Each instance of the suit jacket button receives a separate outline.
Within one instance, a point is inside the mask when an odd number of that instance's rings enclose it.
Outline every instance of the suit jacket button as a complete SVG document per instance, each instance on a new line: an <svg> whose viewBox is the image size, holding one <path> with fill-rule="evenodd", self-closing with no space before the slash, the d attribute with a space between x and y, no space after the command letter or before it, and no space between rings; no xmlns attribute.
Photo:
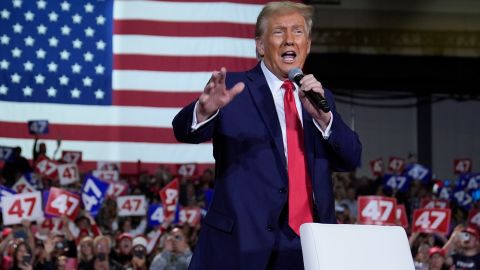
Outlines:
<svg viewBox="0 0 480 270"><path fill-rule="evenodd" d="M273 225L272 227L269 223L269 225L267 225L266 230L271 232L272 230L273 232Z"/></svg>
<svg viewBox="0 0 480 270"><path fill-rule="evenodd" d="M279 193L283 194L287 192L287 189L283 187L279 189Z"/></svg>

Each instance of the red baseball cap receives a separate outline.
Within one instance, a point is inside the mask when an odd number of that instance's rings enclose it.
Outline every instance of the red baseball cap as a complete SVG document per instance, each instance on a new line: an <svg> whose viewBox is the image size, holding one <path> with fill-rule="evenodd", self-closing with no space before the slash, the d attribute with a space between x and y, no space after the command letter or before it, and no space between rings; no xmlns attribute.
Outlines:
<svg viewBox="0 0 480 270"><path fill-rule="evenodd" d="M464 232L466 232L474 236L479 240L480 240L480 236L478 230L476 228L469 226L471 227L468 227L462 230Z"/></svg>
<svg viewBox="0 0 480 270"><path fill-rule="evenodd" d="M123 233L118 236L117 237L117 241L121 241L122 239L127 238L131 240L133 239L132 235L128 233Z"/></svg>
<svg viewBox="0 0 480 270"><path fill-rule="evenodd" d="M445 252L441 247L435 246L429 249L429 257L433 256L435 254L439 254L443 257L445 257Z"/></svg>

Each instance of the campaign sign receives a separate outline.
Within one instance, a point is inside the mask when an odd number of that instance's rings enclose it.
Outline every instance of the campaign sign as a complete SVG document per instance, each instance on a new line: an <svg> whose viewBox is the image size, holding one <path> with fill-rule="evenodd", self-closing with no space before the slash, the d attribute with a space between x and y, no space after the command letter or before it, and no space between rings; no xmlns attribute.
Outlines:
<svg viewBox="0 0 480 270"><path fill-rule="evenodd" d="M476 190L480 188L480 173L475 173L473 174L465 174L460 177L460 181L463 186L465 190Z"/></svg>
<svg viewBox="0 0 480 270"><path fill-rule="evenodd" d="M41 196L41 192L37 191L37 192L18 194L7 196L2 197L2 203L1 201L3 223L4 225L19 224L24 220L34 221L42 217L43 217L42 204Z"/></svg>
<svg viewBox="0 0 480 270"><path fill-rule="evenodd" d="M396 201L394 198L379 196L360 196L358 199L358 222L361 224L388 225L396 225Z"/></svg>
<svg viewBox="0 0 480 270"><path fill-rule="evenodd" d="M420 208L425 208L429 209L434 208L449 208L449 200L445 199L427 199L425 198L421 200Z"/></svg>
<svg viewBox="0 0 480 270"><path fill-rule="evenodd" d="M75 164L62 164L57 166L58 173L58 177L60 182L60 185L68 185L73 183L79 181L79 173L78 166Z"/></svg>
<svg viewBox="0 0 480 270"><path fill-rule="evenodd" d="M480 228L480 210L478 209L472 209L469 211L468 218L468 224L471 225L475 225L474 227Z"/></svg>
<svg viewBox="0 0 480 270"><path fill-rule="evenodd" d="M409 164L405 170L407 176L414 180L418 180L422 182L423 183L427 183L431 180L432 174L430 169L422 165L417 163L412 163L414 164Z"/></svg>
<svg viewBox="0 0 480 270"><path fill-rule="evenodd" d="M150 227L154 227L160 225L164 222L164 217L163 208L161 204L151 204L148 209L147 215L148 217L148 224Z"/></svg>
<svg viewBox="0 0 480 270"><path fill-rule="evenodd" d="M77 165L81 163L82 161L82 151L68 151L64 150L62 151L61 160L64 162L68 164L75 164Z"/></svg>
<svg viewBox="0 0 480 270"><path fill-rule="evenodd" d="M29 134L48 134L49 132L49 124L48 120L29 120L28 123Z"/></svg>
<svg viewBox="0 0 480 270"><path fill-rule="evenodd" d="M36 189L41 189L41 184L42 186L41 179L39 179L38 175L32 172L26 172L28 173L24 173L20 179L24 179Z"/></svg>
<svg viewBox="0 0 480 270"><path fill-rule="evenodd" d="M195 164L182 164L178 166L177 174L184 177L191 177L197 174L197 165Z"/></svg>
<svg viewBox="0 0 480 270"><path fill-rule="evenodd" d="M405 176L401 175L397 175L385 174L383 178L383 185L392 189L404 192L408 191L408 190L410 186L410 180Z"/></svg>
<svg viewBox="0 0 480 270"><path fill-rule="evenodd" d="M183 207L182 209L181 207L179 214L179 218L180 224L184 224L186 223L190 225L191 226L195 226L199 224L200 222L201 213L201 209L198 207Z"/></svg>
<svg viewBox="0 0 480 270"><path fill-rule="evenodd" d="M16 181L12 188L17 193L28 193L35 192L36 190L34 186L23 177L20 178L20 179Z"/></svg>
<svg viewBox="0 0 480 270"><path fill-rule="evenodd" d="M159 195L164 206L164 215L167 219L168 218L172 215L174 215L178 206L179 196L179 183L177 178L176 178L166 185L163 189L159 191Z"/></svg>
<svg viewBox="0 0 480 270"><path fill-rule="evenodd" d="M47 231L48 233L52 233L56 235L60 234L60 235L64 234L63 229L63 222L61 218L53 217L55 218L48 218L42 217L41 219L37 220L38 228L38 230L43 231Z"/></svg>
<svg viewBox="0 0 480 270"><path fill-rule="evenodd" d="M108 182L115 181L119 181L119 171L115 170L95 170L92 172L93 176L94 176L100 179Z"/></svg>
<svg viewBox="0 0 480 270"><path fill-rule="evenodd" d="M11 147L4 146L0 146L0 160L4 160L5 161L9 160L13 153L13 148Z"/></svg>
<svg viewBox="0 0 480 270"><path fill-rule="evenodd" d="M70 220L74 220L78 214L80 207L80 195L72 193L62 189L54 187L53 186L50 190L48 198L45 209L45 213L49 214L49 215L58 217L63 215L67 216Z"/></svg>
<svg viewBox="0 0 480 270"><path fill-rule="evenodd" d="M40 174L49 178L53 179L57 179L58 175L57 167L57 163L45 157L41 157L37 162L34 167L35 171Z"/></svg>
<svg viewBox="0 0 480 270"><path fill-rule="evenodd" d="M473 201L473 200L470 194L466 191L462 189L458 188L457 189L453 191L452 198L453 196L454 201L456 201L459 206L465 209L468 209Z"/></svg>
<svg viewBox="0 0 480 270"><path fill-rule="evenodd" d="M126 195L128 190L128 184L124 182L109 182L110 185L107 191L107 196L111 198L116 198L120 196Z"/></svg>
<svg viewBox="0 0 480 270"><path fill-rule="evenodd" d="M118 162L98 161L100 162L97 162L97 170L102 170L106 171L115 170L120 171L120 163Z"/></svg>
<svg viewBox="0 0 480 270"><path fill-rule="evenodd" d="M373 175L376 176L381 176L384 172L384 164L383 159L379 158L378 159L370 161L370 167Z"/></svg>
<svg viewBox="0 0 480 270"><path fill-rule="evenodd" d="M472 159L468 158L454 159L454 173L457 174L461 174L470 173L472 168Z"/></svg>
<svg viewBox="0 0 480 270"><path fill-rule="evenodd" d="M397 224L401 226L406 229L408 229L409 225L405 207L403 204L398 204L396 210L396 214Z"/></svg>
<svg viewBox="0 0 480 270"><path fill-rule="evenodd" d="M7 187L0 185L0 209L1 207L1 203L2 197L7 196L13 195L17 193L13 190Z"/></svg>
<svg viewBox="0 0 480 270"><path fill-rule="evenodd" d="M389 158L388 167L389 171L393 172L398 174L403 172L405 164L405 160L401 158L397 157L391 157Z"/></svg>
<svg viewBox="0 0 480 270"><path fill-rule="evenodd" d="M130 196L121 196L116 199L117 203L118 211L118 215L121 216L142 216L146 215L147 211L147 204L146 199L144 195L132 195Z"/></svg>
<svg viewBox="0 0 480 270"><path fill-rule="evenodd" d="M412 228L413 232L424 233L436 233L446 235L449 229L451 216L451 210L447 208L448 209L431 208L433 209L418 209L414 211L413 215L412 224Z"/></svg>
<svg viewBox="0 0 480 270"><path fill-rule="evenodd" d="M92 216L96 216L99 212L99 211L110 185L110 184L99 179L93 176L87 176L81 190L81 196L82 200L85 210L89 212Z"/></svg>

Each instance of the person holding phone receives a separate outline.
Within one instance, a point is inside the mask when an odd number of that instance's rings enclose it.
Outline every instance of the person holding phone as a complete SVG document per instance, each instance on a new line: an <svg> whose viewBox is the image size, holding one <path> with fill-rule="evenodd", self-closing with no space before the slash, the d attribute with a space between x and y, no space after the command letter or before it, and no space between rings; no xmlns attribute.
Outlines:
<svg viewBox="0 0 480 270"><path fill-rule="evenodd" d="M133 270L146 270L147 268L147 264L146 260L147 254L147 247L148 243L146 238L142 236L138 236L133 239L132 245L132 249L133 257L132 255L131 265Z"/></svg>

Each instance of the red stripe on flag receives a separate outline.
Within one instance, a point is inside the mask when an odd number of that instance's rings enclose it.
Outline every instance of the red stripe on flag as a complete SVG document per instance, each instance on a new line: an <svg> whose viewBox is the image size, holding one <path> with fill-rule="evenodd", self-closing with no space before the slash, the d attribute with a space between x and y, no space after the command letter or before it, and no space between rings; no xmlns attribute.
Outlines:
<svg viewBox="0 0 480 270"><path fill-rule="evenodd" d="M136 20L114 20L114 34L121 35L146 35L161 36L184 37L222 37L243 38L254 39L255 26L251 24L229 23L223 22L219 23L211 22L176 22L158 21Z"/></svg>
<svg viewBox="0 0 480 270"><path fill-rule="evenodd" d="M113 105L124 106L132 106L161 107L174 108L183 107L197 99L200 95L202 90L200 85L199 88L199 92L190 92L186 93L180 92L153 92L145 91L115 90L112 97Z"/></svg>
<svg viewBox="0 0 480 270"><path fill-rule="evenodd" d="M60 139L65 140L88 141L106 141L131 142L154 143L177 143L171 128L138 127L124 126L109 126L79 125L55 124L49 123L49 134L41 135L41 139L51 139L55 140ZM26 123L6 122L0 122L0 126L2 127L2 137L13 138L33 138L28 132Z"/></svg>
<svg viewBox="0 0 480 270"><path fill-rule="evenodd" d="M166 56L117 54L114 57L114 69L119 70L146 70L153 71L186 72L190 71L195 72L205 71L209 72L215 70L225 67L230 71L241 71L249 69L253 67L257 64L258 60L250 58L222 57L207 56L203 57L188 57Z"/></svg>

